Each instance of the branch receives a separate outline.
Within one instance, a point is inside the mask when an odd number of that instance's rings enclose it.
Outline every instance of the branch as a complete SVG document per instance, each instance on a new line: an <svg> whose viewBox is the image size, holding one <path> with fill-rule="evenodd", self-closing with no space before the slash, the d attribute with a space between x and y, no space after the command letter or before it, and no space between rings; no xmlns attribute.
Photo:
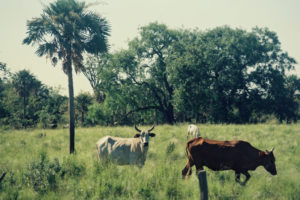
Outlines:
<svg viewBox="0 0 300 200"><path fill-rule="evenodd" d="M160 97L159 96L159 95L156 90L158 89L153 87L148 83L146 82L140 82L136 81L136 80L133 76L132 74L129 74L133 81L138 85L145 85L152 91L160 106L160 107L158 108L162 110L164 106L162 101ZM158 92L160 92L164 95L165 94L161 91Z"/></svg>
<svg viewBox="0 0 300 200"><path fill-rule="evenodd" d="M127 113L126 113L125 117L126 117L132 113L144 110L155 109L159 110L161 108L158 106L145 106L147 107L138 108L134 110L132 110Z"/></svg>

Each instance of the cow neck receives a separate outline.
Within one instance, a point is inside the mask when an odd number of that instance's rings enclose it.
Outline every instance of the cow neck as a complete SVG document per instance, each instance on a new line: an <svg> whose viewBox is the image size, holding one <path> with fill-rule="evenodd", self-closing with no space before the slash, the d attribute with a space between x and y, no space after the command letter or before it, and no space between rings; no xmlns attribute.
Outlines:
<svg viewBox="0 0 300 200"><path fill-rule="evenodd" d="M259 165L262 165L263 166L264 159L266 155L267 154L263 151L260 151L260 149L258 154L259 156Z"/></svg>

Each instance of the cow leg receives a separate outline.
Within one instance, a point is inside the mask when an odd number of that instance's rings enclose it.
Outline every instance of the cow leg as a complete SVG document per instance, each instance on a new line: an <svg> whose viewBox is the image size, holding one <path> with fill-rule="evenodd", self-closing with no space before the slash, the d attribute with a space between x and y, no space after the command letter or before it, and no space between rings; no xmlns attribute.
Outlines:
<svg viewBox="0 0 300 200"><path fill-rule="evenodd" d="M239 183L240 183L240 173L239 172L235 172L235 181Z"/></svg>
<svg viewBox="0 0 300 200"><path fill-rule="evenodd" d="M184 179L191 175L192 171L192 169L191 169L194 164L191 160L189 160L186 165L184 169L182 171L182 178Z"/></svg>
<svg viewBox="0 0 300 200"><path fill-rule="evenodd" d="M140 169L144 166L146 158L144 156L140 157L137 161L137 164Z"/></svg>
<svg viewBox="0 0 300 200"><path fill-rule="evenodd" d="M195 164L196 166L196 172L198 175L199 171L204 170L202 165Z"/></svg>
<svg viewBox="0 0 300 200"><path fill-rule="evenodd" d="M245 185L248 180L249 180L251 176L250 175L247 171L243 172L242 172L246 177L245 181L241 184L244 185Z"/></svg>

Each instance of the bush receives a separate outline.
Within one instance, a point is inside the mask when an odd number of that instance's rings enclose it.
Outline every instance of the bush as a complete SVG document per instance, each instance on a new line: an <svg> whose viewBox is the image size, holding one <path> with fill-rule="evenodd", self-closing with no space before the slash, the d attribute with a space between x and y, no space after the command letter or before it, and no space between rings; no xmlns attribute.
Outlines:
<svg viewBox="0 0 300 200"><path fill-rule="evenodd" d="M47 153L43 151L39 153L39 158L29 163L25 172L24 173L24 179L25 183L33 188L36 192L43 193L50 189L52 190L56 188L57 187L57 183L56 178L61 169L59 161L56 157L53 162L52 162L47 159Z"/></svg>
<svg viewBox="0 0 300 200"><path fill-rule="evenodd" d="M86 121L87 125L105 125L105 115L102 110L103 110L102 106L100 104L96 103L94 103L94 104L88 107L88 112Z"/></svg>
<svg viewBox="0 0 300 200"><path fill-rule="evenodd" d="M49 124L51 124L53 121L53 116L52 116L45 110L41 110L39 113L39 124L40 128L44 128L42 129L48 128Z"/></svg>
<svg viewBox="0 0 300 200"><path fill-rule="evenodd" d="M78 161L76 157L73 155L69 155L71 156L66 157L63 162L62 164L61 173L61 177L64 178L65 176L74 177L80 176L84 174L85 174L85 167L83 163Z"/></svg>
<svg viewBox="0 0 300 200"><path fill-rule="evenodd" d="M174 142L170 142L167 147L166 151L166 155L168 155L172 153L175 149L175 145Z"/></svg>

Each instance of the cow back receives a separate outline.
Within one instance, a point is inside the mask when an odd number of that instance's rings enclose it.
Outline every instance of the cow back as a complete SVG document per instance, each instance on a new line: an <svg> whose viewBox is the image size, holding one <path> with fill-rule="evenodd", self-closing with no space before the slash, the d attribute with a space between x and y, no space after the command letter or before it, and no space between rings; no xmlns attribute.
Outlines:
<svg viewBox="0 0 300 200"><path fill-rule="evenodd" d="M194 138L188 142L187 147L191 155L194 162L200 165L206 166L213 170L220 170L233 169L238 168L242 166L250 160L256 159L258 155L258 150L253 147L247 142L239 140L227 141L219 141L201 138Z"/></svg>

